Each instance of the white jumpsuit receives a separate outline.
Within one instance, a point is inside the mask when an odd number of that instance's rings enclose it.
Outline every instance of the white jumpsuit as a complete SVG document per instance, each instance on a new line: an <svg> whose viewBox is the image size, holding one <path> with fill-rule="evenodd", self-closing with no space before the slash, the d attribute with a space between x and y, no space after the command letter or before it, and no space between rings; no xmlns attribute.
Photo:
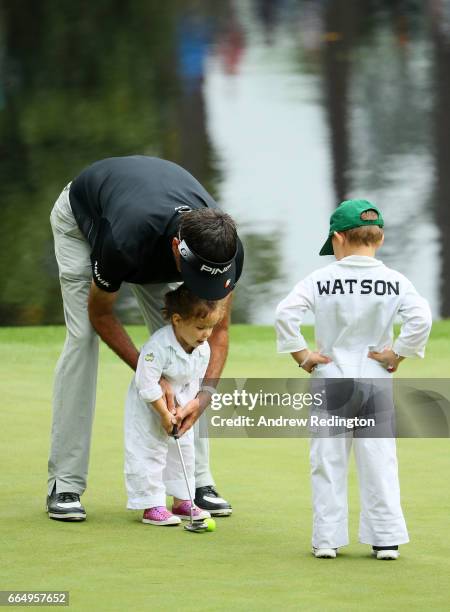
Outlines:
<svg viewBox="0 0 450 612"><path fill-rule="evenodd" d="M278 305L276 315L277 347L280 353L292 353L308 348L299 328L306 311L311 310L315 316L315 331L317 350L332 359L331 363L318 365L313 374L313 378L389 379L392 375L380 364L367 356L369 350L381 351L388 346L403 357L423 357L432 322L429 306L405 276L387 267L380 261L371 257L351 255L314 272L296 285L289 295ZM335 437L312 437L310 450L313 506L313 526L312 545L317 548L337 548L348 544L347 472L350 449L353 444L358 473L361 505L359 536L360 542L376 546L400 545L409 541L400 501L400 496L395 438L352 437L351 433ZM400 334L394 342L393 325L398 316L402 322Z"/></svg>
<svg viewBox="0 0 450 612"><path fill-rule="evenodd" d="M170 382L177 402L181 407L196 396L208 365L210 356L210 348L207 342L194 349L191 353L187 353L178 342L171 325L167 325L154 333L141 351L135 376L130 385L126 401L125 414L125 479L128 498L127 509L145 509L156 506L166 506L166 494L182 499L189 498L175 442L162 427L160 417L150 404L163 396L159 381L162 375ZM195 469L194 436L192 428L179 439L187 471L191 492L195 491L194 473Z"/></svg>

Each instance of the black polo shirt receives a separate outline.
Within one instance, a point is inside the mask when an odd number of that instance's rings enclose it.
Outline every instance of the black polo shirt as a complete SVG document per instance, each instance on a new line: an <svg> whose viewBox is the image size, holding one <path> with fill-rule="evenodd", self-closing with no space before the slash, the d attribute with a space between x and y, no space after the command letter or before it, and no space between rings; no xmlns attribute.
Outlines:
<svg viewBox="0 0 450 612"><path fill-rule="evenodd" d="M183 211L205 207L218 208L217 203L192 175L178 165L162 159L135 155L137 156L109 158L96 162L83 171L71 184L69 195L71 207L81 231L91 246L91 258L94 281L99 288L108 292L117 291L123 281L140 284L180 281L182 277L176 268L171 246L172 238L177 235L180 216ZM238 265L239 276L242 269L242 261Z"/></svg>

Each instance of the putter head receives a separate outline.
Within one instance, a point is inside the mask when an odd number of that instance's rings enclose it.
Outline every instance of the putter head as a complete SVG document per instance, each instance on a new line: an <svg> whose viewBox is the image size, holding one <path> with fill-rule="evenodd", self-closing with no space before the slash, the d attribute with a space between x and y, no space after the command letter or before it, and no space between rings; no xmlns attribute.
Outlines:
<svg viewBox="0 0 450 612"><path fill-rule="evenodd" d="M193 532L204 532L207 530L207 526L204 520L194 520L194 521L187 523L184 527L185 530Z"/></svg>

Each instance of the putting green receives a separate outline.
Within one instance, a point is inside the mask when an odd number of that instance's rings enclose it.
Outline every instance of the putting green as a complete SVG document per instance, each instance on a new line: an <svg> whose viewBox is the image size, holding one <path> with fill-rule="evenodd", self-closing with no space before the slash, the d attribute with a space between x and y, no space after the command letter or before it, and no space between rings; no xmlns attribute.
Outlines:
<svg viewBox="0 0 450 612"><path fill-rule="evenodd" d="M315 560L310 553L311 511L307 440L283 439L216 439L211 441L213 470L221 493L232 501L235 513L231 518L218 519L215 533L191 534L179 528L157 528L139 523L140 513L126 511L122 469L122 434L123 400L131 374L108 349L102 347L97 409L92 448L89 487L83 499L90 515L85 523L67 524L49 520L44 512L52 372L64 339L62 327L0 329L2 360L1 369L2 477L0 590L69 590L71 611L176 610L326 610L447 610L450 596L449 509L450 440L398 440L403 505L411 538L397 562L381 563L370 558L368 547L357 543L358 499L354 466L350 474L350 530L352 542L335 561ZM235 376L282 377L300 375L288 356L275 355L273 329L266 327L234 326L226 375ZM400 369L401 376L444 377L450 372L450 321L435 324L425 361L406 361ZM147 338L144 327L129 330L139 344Z"/></svg>

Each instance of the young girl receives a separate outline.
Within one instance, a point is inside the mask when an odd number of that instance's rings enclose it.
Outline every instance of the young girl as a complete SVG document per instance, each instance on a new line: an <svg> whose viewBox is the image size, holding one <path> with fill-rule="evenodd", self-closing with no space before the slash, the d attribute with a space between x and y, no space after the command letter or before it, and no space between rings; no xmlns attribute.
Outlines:
<svg viewBox="0 0 450 612"><path fill-rule="evenodd" d="M184 519L190 519L190 500L174 440L170 435L176 420L167 408L159 382L162 375L171 384L177 405L183 406L197 395L210 358L210 349L207 340L224 313L222 301L206 301L195 296L182 284L177 290L168 292L165 297L164 316L170 323L154 333L141 351L135 376L128 391L125 413L125 476L128 499L127 509L144 509L142 522L154 525L177 525ZM191 491L195 490L194 475L195 462L193 428L179 439L186 466ZM210 517L208 512L195 507L192 514L196 520ZM172 513L166 507L166 494L173 496Z"/></svg>

